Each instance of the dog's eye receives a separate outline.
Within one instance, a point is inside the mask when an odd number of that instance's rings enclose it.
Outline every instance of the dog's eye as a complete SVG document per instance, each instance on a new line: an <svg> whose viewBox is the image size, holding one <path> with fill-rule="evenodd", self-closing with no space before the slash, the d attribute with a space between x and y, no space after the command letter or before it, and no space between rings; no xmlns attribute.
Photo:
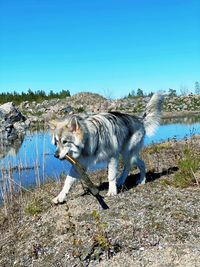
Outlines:
<svg viewBox="0 0 200 267"><path fill-rule="evenodd" d="M67 140L63 140L62 143L65 144L69 142Z"/></svg>

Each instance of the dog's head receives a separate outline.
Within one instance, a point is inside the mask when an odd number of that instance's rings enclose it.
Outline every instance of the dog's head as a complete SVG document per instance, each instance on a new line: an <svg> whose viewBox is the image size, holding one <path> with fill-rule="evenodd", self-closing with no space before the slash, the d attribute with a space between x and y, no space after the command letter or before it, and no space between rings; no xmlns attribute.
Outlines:
<svg viewBox="0 0 200 267"><path fill-rule="evenodd" d="M53 121L49 122L50 130L51 128L52 138L52 142L55 146L56 144L57 149L54 155L55 157L60 159L64 159L66 155L69 155L76 159L77 158L81 155L81 152L84 146L83 141L84 134L78 117L74 115L71 116L69 116L66 120L62 121Z"/></svg>

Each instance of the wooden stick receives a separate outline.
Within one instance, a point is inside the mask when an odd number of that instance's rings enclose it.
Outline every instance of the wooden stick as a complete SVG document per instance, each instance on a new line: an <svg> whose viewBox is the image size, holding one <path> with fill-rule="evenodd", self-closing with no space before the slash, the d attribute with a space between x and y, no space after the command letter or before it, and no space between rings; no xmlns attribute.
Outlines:
<svg viewBox="0 0 200 267"><path fill-rule="evenodd" d="M66 159L72 164L73 164L78 172L82 178L82 179L88 188L89 192L94 196L95 196L99 203L103 209L107 209L109 208L103 199L103 197L99 194L99 190L98 189L92 182L89 177L86 173L85 168L76 160L71 156L67 155L66 154Z"/></svg>
<svg viewBox="0 0 200 267"><path fill-rule="evenodd" d="M193 176L196 182L197 186L199 186L199 182L192 168L190 168Z"/></svg>
<svg viewBox="0 0 200 267"><path fill-rule="evenodd" d="M66 155L66 159L72 164L73 164L79 173L85 183L90 190L93 195L97 195L99 192L99 191L92 182L89 178L85 171L84 167L77 161L72 157L68 155Z"/></svg>

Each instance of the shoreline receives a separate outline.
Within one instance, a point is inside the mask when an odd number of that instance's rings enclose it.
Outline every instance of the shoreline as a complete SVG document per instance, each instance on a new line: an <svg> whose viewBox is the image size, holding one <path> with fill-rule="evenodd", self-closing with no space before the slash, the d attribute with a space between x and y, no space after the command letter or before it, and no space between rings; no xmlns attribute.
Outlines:
<svg viewBox="0 0 200 267"><path fill-rule="evenodd" d="M200 111L179 111L177 112L162 112L162 119L166 119L179 118L189 117L193 116L197 117L199 116L200 118Z"/></svg>

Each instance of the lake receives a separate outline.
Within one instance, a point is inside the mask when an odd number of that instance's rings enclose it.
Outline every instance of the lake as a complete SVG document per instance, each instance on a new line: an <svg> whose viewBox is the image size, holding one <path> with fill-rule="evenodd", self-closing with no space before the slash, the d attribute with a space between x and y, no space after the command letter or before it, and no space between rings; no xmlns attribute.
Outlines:
<svg viewBox="0 0 200 267"><path fill-rule="evenodd" d="M57 180L62 172L66 173L69 171L70 165L67 161L61 161L53 157L56 148L51 143L51 139L49 131L38 131L36 132L27 132L26 136L20 140L18 140L10 147L2 148L0 152L0 179L5 175L9 175L13 177L15 181L25 186L29 186L42 183L47 177L50 177ZM192 136L194 134L200 134L200 119L194 121L182 119L182 120L174 122L169 122L161 124L154 136L145 138L145 145L162 142L169 139L176 138L177 140ZM92 169L102 168L106 166L105 164L100 164Z"/></svg>

